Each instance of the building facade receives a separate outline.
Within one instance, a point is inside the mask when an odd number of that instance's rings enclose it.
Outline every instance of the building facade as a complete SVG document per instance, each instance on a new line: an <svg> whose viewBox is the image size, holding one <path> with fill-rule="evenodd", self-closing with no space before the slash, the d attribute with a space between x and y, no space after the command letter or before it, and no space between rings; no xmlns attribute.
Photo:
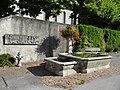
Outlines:
<svg viewBox="0 0 120 90"><path fill-rule="evenodd" d="M51 16L50 18L49 16L49 21L54 22L68 24L73 24L73 21L70 17L70 16L72 12L73 11L67 10L62 10L62 13L59 13L61 14L56 17L55 18ZM38 14L40 15L36 17L36 19L43 20L45 20L45 12L42 11L42 14ZM33 18L34 17L30 17L29 15L23 15L23 17ZM16 10L20 9L16 6L16 9L14 10ZM18 2L20 0L15 0ZM19 16L20 16L20 14L16 15Z"/></svg>

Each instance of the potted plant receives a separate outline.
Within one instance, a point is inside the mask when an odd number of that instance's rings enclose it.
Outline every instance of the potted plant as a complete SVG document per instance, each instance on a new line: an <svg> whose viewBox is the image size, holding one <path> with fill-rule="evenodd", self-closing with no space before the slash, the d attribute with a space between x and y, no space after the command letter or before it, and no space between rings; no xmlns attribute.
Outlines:
<svg viewBox="0 0 120 90"><path fill-rule="evenodd" d="M67 42L67 50L68 54L72 54L74 52L72 52L74 44L74 42L75 42L79 39L80 35L79 30L74 27L67 26L66 28L60 31L61 32L61 36L65 38L66 38Z"/></svg>

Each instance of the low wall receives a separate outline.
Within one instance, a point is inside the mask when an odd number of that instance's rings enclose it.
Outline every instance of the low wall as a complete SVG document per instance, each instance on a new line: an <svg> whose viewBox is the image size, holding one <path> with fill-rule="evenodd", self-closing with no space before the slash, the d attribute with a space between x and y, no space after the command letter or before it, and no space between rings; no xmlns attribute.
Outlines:
<svg viewBox="0 0 120 90"><path fill-rule="evenodd" d="M16 57L17 53L19 52L23 55L23 59L20 61L25 63L30 62L39 61L44 60L45 57L53 56L57 56L59 52L65 52L66 50L66 40L60 36L60 30L64 27L66 27L63 24L55 23L50 22L46 21L39 20L22 17L16 16L7 16L9 17L1 18L0 21L0 54L7 53L9 53Z"/></svg>

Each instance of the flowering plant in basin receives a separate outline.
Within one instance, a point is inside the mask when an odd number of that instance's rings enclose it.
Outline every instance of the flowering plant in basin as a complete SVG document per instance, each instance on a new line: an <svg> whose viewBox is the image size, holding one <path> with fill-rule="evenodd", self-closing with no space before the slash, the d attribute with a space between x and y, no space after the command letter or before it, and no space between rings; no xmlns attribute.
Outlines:
<svg viewBox="0 0 120 90"><path fill-rule="evenodd" d="M77 41L79 39L80 35L79 30L78 30L75 28L69 26L67 27L66 28L66 29L61 30L61 36L62 36L67 39L70 38L75 41Z"/></svg>

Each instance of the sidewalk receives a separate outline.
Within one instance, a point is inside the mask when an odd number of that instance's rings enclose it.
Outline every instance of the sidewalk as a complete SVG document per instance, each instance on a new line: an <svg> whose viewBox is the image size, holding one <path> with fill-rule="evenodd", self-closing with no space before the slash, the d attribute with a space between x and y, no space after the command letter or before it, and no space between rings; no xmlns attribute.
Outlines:
<svg viewBox="0 0 120 90"><path fill-rule="evenodd" d="M35 76L33 74L25 73L17 73L17 74L5 76L0 76L0 90L65 90L60 88L55 88L47 86ZM94 80L89 83L85 84L75 87L72 88L72 90L120 90L120 72L116 73L114 73L114 74L99 78ZM114 65L120 65L120 54L114 54L112 55L113 57L111 64Z"/></svg>
<svg viewBox="0 0 120 90"><path fill-rule="evenodd" d="M42 82L33 75L27 74L17 73L19 74L12 75L10 76L0 77L0 90L63 90L61 89L49 87L44 84L42 83L44 82Z"/></svg>

